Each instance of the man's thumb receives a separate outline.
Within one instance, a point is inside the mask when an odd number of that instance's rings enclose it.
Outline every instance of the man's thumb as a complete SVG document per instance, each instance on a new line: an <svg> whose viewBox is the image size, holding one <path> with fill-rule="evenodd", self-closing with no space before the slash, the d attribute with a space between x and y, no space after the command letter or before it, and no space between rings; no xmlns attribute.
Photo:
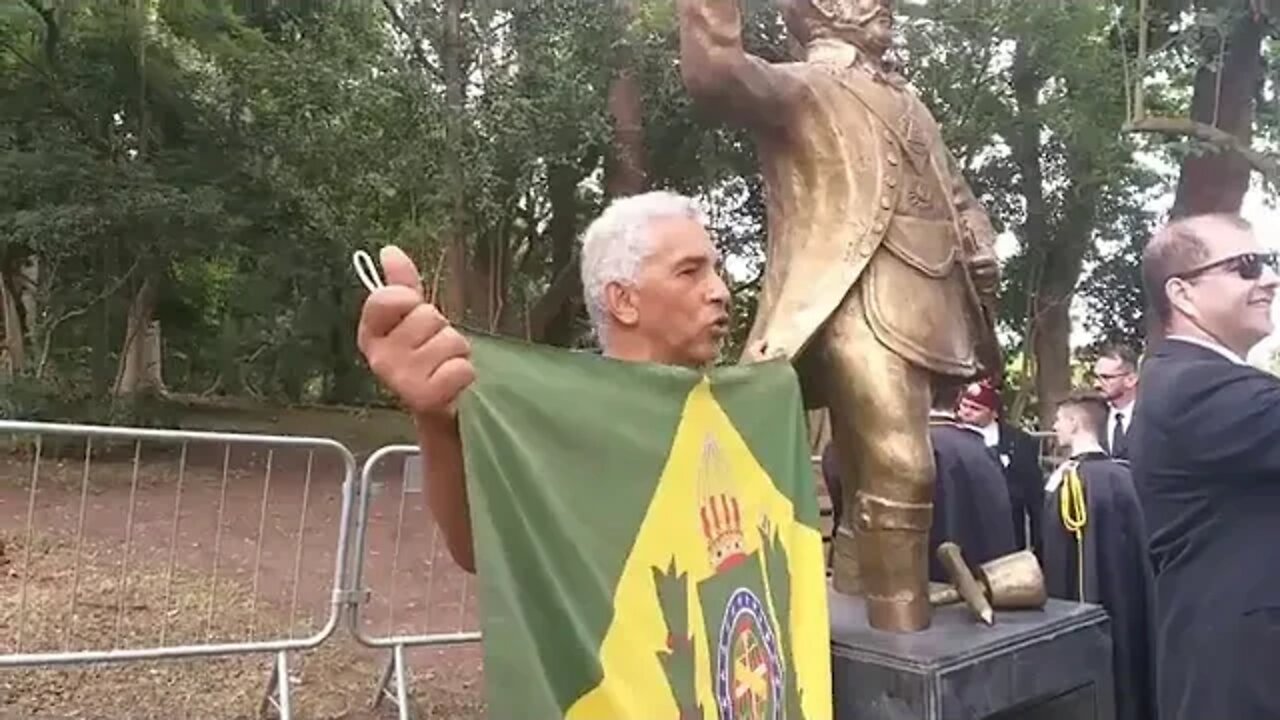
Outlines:
<svg viewBox="0 0 1280 720"><path fill-rule="evenodd" d="M380 259L385 279L386 285L397 285L412 288L421 293L423 289L419 273L411 258L395 245L389 245L380 250Z"/></svg>

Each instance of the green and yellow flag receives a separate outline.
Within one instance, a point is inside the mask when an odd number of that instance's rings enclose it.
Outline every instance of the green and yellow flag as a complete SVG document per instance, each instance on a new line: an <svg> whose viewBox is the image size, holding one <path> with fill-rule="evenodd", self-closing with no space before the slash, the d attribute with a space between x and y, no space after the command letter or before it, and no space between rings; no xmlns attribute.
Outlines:
<svg viewBox="0 0 1280 720"><path fill-rule="evenodd" d="M595 720L643 719L830 720L832 711L826 583L817 503L797 378L786 361L722 368L703 374L680 368L641 365L479 335L471 337L478 380L462 399L460 414L479 578L488 704L492 718Z"/></svg>

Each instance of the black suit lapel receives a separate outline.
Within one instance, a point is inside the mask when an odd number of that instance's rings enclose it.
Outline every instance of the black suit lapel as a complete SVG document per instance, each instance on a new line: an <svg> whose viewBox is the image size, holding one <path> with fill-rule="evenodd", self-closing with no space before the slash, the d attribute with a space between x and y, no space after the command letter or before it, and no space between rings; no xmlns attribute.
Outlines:
<svg viewBox="0 0 1280 720"><path fill-rule="evenodd" d="M999 452L1010 457L1014 456L1016 448L1015 441L1016 437L1011 428L1006 424L1002 422L998 425L998 443Z"/></svg>

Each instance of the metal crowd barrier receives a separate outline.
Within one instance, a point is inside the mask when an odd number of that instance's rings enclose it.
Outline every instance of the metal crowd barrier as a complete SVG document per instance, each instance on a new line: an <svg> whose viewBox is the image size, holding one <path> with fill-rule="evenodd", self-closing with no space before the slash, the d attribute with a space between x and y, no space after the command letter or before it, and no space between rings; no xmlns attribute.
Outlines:
<svg viewBox="0 0 1280 720"><path fill-rule="evenodd" d="M478 642L482 636L478 629L467 629L467 611L474 607L468 600L469 574L454 565L443 546L438 529L429 516L424 503L412 502L411 495L424 496L420 449L413 445L392 445L377 450L366 459L360 471L359 509L356 518L355 546L359 550L354 554L349 586L359 590L360 599L349 616L349 628L357 641L368 647L390 649L391 653L377 687L374 702L375 709L384 699L394 703L400 720L407 720L409 691L405 652L407 647L455 645ZM381 593L369 583L367 561L375 551L382 558L387 554L373 549L378 544L370 538L371 518L375 505L380 505L396 517L390 538L381 538L382 544L390 544L389 578ZM429 571L425 573L425 587L405 589L404 566L401 554L407 531L429 528L428 559ZM429 613L435 599L441 594L455 598L456 612L449 614L456 619L449 628L432 630ZM396 612L405 596L416 596L419 590L427 613L420 623L396 624ZM388 612L385 627L379 633L364 613L376 602L385 603ZM399 470L391 479L376 480L378 470L389 465ZM418 518L406 525L405 514L412 503ZM451 591L446 586L451 574L459 587Z"/></svg>
<svg viewBox="0 0 1280 720"><path fill-rule="evenodd" d="M274 656L260 712L291 717L288 653L318 647L334 633L347 599L343 584L354 495L355 459L341 443L319 438L0 421L0 437L13 447L5 463L28 465L19 557L9 558L20 578L14 635L0 640L0 669L269 654ZM317 455L333 455L339 462L338 507L320 509L335 514L338 522L321 527L335 532L331 575L319 618L299 622L309 603L300 596L309 513L315 501L313 469ZM177 563L179 548L205 548L199 541L212 539L212 550L197 553L209 572L203 576ZM283 565L292 581L284 598L265 591L260 580L264 574L278 574ZM287 628L259 628L264 607L287 608ZM267 520L285 495L301 509L282 526ZM301 487L272 486L285 465L304 474ZM129 498L123 507L103 507L104 490L113 485ZM225 541L231 527L255 537L251 548L235 547ZM131 612L158 606L161 617L130 624ZM220 622L230 609L246 610L249 621ZM106 456L130 458L127 473L118 473L121 462L99 463ZM186 592L208 600L199 607L182 606ZM234 593L251 566L250 592ZM41 502L47 494L71 501L55 504ZM44 624L30 614L49 611ZM50 554L61 562L49 565Z"/></svg>

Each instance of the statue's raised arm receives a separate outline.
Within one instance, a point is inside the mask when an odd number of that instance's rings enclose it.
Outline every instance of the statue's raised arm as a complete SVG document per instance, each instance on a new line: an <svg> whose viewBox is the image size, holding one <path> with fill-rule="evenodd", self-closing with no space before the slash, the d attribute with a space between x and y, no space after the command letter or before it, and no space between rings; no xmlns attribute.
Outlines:
<svg viewBox="0 0 1280 720"><path fill-rule="evenodd" d="M928 421L931 409L945 411L958 384L999 373L1002 363L993 325L999 270L990 220L954 162L935 117L908 84L891 52L894 41L894 0L776 0L799 56L795 62L769 63L744 51L739 0L679 0L682 76L689 95L725 123L746 127L755 143L769 216L765 271L744 360L786 356L795 364L808 404L828 408L841 467L843 509L833 541L833 585L841 593L864 596L870 624L879 629L914 632L929 625L928 579L935 470ZM1007 511L972 520L979 526L1011 524Z"/></svg>
<svg viewBox="0 0 1280 720"><path fill-rule="evenodd" d="M678 0L680 28L680 61L682 80L688 92L702 107L727 121L760 129L781 124L787 103L796 90L795 84L787 74L760 58L747 53L742 42L742 19L738 0Z"/></svg>

